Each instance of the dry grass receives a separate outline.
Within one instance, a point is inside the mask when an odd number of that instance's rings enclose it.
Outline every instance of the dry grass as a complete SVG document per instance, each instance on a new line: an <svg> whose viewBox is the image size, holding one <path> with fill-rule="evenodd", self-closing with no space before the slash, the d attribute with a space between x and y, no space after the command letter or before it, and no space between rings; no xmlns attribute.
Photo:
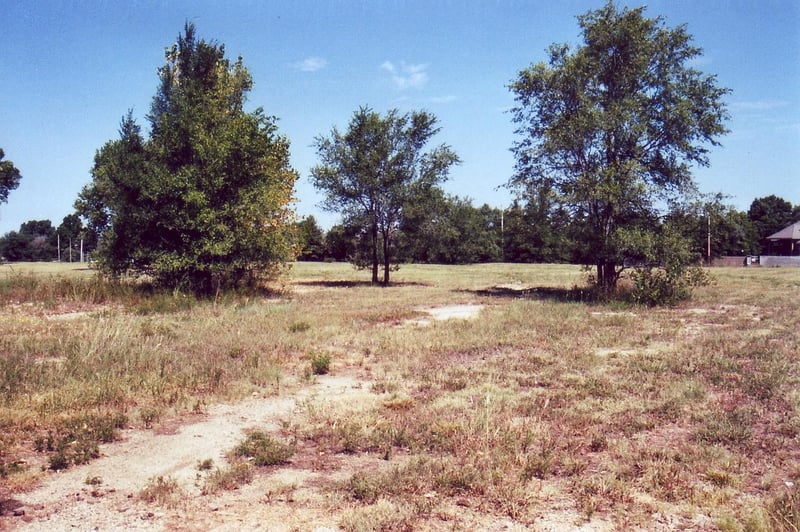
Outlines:
<svg viewBox="0 0 800 532"><path fill-rule="evenodd" d="M300 450L319 456L377 456L381 460L323 488L348 502L339 524L349 530L466 526L465 515L484 515L528 525L565 508L586 520L603 520L618 528L650 527L656 521L672 529L796 530L800 453L799 269L714 269L715 284L698 290L692 303L665 309L571 302L563 295L582 280L578 267L526 265L404 266L390 288L373 287L347 265L298 263L271 298L231 297L223 301L197 301L178 294L152 295L91 289L71 273L15 274L0 283L0 313L5 323L0 341L0 462L11 486L21 459L33 453L35 438L54 438L77 416L125 416L126 423L145 426L212 401L261 394L289 393L314 377L308 360L327 360L333 373L355 367L369 375L375 402L343 408L309 408L285 428ZM425 327L410 324L425 308L460 304L484 304L478 319L434 322ZM209 477L209 492L249 480L250 469Z"/></svg>

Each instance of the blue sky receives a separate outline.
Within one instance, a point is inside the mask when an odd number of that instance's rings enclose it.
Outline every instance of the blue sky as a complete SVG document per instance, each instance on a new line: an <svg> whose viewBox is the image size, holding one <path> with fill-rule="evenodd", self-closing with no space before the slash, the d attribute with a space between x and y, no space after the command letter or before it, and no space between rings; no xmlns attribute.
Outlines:
<svg viewBox="0 0 800 532"><path fill-rule="evenodd" d="M107 141L116 138L120 119L130 109L147 132L146 115L157 86L157 70L164 62L164 48L174 43L186 20L193 22L202 38L223 43L230 58L241 56L256 81L248 103L280 118L279 127L292 143L292 164L302 175L297 185L298 215L314 214L326 229L339 218L318 208L320 198L309 183L309 169L317 162L311 145L315 136L329 133L334 124L344 130L354 110L365 104L380 112L393 108L405 111L424 109L437 115L442 129L433 142L450 144L463 160L445 186L447 192L502 208L511 202L510 192L500 188L513 172L513 158L509 150L514 138L509 108L514 104L507 86L520 69L545 59L549 44L580 42L576 16L605 4L603 0L425 0L209 1L147 0L57 1L6 0L2 1L3 35L0 41L0 147L22 172L22 183L0 207L0 234L17 229L23 221L48 218L57 226L71 211L79 190L89 182L94 153ZM695 66L718 77L719 84L729 88L730 134L721 139L723 146L712 150L710 168L699 168L694 174L702 192L729 194L727 202L745 211L754 198L775 194L800 205L800 0L649 0L646 15L664 17L668 26L685 25L705 54ZM642 2L619 3L636 8Z"/></svg>

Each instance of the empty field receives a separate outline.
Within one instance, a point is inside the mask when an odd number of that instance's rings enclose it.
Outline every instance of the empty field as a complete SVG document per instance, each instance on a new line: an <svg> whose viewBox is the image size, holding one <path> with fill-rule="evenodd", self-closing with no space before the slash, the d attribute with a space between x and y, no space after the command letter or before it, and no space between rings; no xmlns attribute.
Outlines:
<svg viewBox="0 0 800 532"><path fill-rule="evenodd" d="M107 285L76 266L0 265L0 527L28 529L64 528L237 529L450 530L454 529L615 530L796 530L800 523L800 334L800 269L713 269L714 283L697 291L692 301L672 309L567 302L565 291L583 282L580 267L547 265L402 266L387 289L369 285L367 275L342 264L296 263L268 296L227 296L202 302L178 293L149 293Z"/></svg>

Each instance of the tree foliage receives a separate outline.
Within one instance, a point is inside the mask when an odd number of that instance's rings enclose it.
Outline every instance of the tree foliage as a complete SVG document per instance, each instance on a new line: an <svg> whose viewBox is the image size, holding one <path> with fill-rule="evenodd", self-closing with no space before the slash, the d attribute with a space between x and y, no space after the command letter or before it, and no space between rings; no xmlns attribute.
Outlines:
<svg viewBox="0 0 800 532"><path fill-rule="evenodd" d="M290 206L297 174L289 165L289 141L277 132L276 118L266 116L261 108L249 113L243 109L253 81L241 58L232 63L225 57L224 46L198 39L193 25L187 23L176 44L166 51L166 63L159 71L160 85L147 116L152 133L146 139L130 113L122 120L118 139L107 142L97 153L92 171L93 181L81 191L76 207L92 229L102 236L96 256L102 270L113 275L147 274L168 287L184 286L200 293L257 281L294 254L290 232L294 216Z"/></svg>
<svg viewBox="0 0 800 532"><path fill-rule="evenodd" d="M399 232L398 241L398 256L401 260L409 262L447 264L464 264L486 262L498 262L502 260L500 221L500 210L487 206L475 207L469 199L446 195L441 189L433 191L427 198L416 198L405 210L405 216Z"/></svg>
<svg viewBox="0 0 800 532"><path fill-rule="evenodd" d="M317 222L314 216L308 216L297 222L296 227L297 232L299 253L297 259L301 261L320 261L324 259L326 254L325 237L325 233Z"/></svg>
<svg viewBox="0 0 800 532"><path fill-rule="evenodd" d="M719 87L714 76L705 76L690 65L702 54L683 27L667 28L661 18L645 18L643 8L618 10L612 2L578 17L584 43L573 51L568 45L553 45L549 50L549 61L522 70L510 86L517 103L512 115L520 138L512 147L517 162L510 186L553 191L555 200L567 209L576 228L585 263L596 265L597 283L603 290L612 291L625 265L626 244L620 230L653 231L653 222L658 220L659 206L677 204L695 189L690 166L708 164L707 150L726 130L723 124L728 115L722 99L729 90Z"/></svg>
<svg viewBox="0 0 800 532"><path fill-rule="evenodd" d="M346 226L342 224L338 224L331 227L325 236L325 252L327 257L335 261L348 261L353 262L352 258L356 251L359 233L359 227Z"/></svg>
<svg viewBox="0 0 800 532"><path fill-rule="evenodd" d="M342 133L334 127L329 136L318 136L314 143L320 163L311 170L312 184L326 195L322 206L327 210L341 212L345 226L362 227L362 244L366 238L369 251L369 258L357 253L355 257L358 265L372 265L372 283L379 283L379 266L383 264L383 284L389 284L395 235L402 223L407 208L414 200L428 198L437 185L447 178L450 167L460 161L448 145L440 145L428 151L423 151L430 140L439 130L436 118L425 111L402 114L393 109L383 116L364 106L354 113L346 132Z"/></svg>
<svg viewBox="0 0 800 532"><path fill-rule="evenodd" d="M633 229L622 241L632 245L638 258L633 264L631 276L633 287L630 295L635 303L650 305L672 304L689 298L694 287L707 284L709 280L707 271L695 264L696 256L691 250L689 239L671 223L665 223L656 231L642 231L637 228Z"/></svg>
<svg viewBox="0 0 800 532"><path fill-rule="evenodd" d="M524 191L504 213L504 244L503 249L504 261L511 262L540 263L555 263L570 262L574 260L579 247L574 240L570 217L562 205L555 201L552 191L545 188Z"/></svg>
<svg viewBox="0 0 800 532"><path fill-rule="evenodd" d="M775 195L771 195L754 199L749 208L748 215L754 226L757 238L761 245L762 253L768 254L770 245L766 238L791 224L800 220L800 215L797 208L793 208L792 204L788 201Z"/></svg>
<svg viewBox="0 0 800 532"><path fill-rule="evenodd" d="M17 188L19 186L21 179L20 171L15 167L12 161L4 160L5 155L4 151L0 148L0 203L3 203L7 202L10 191Z"/></svg>
<svg viewBox="0 0 800 532"><path fill-rule="evenodd" d="M21 224L19 230L6 233L0 240L0 257L10 262L29 261L51 261L57 258L56 231L50 220L31 220Z"/></svg>
<svg viewBox="0 0 800 532"><path fill-rule="evenodd" d="M724 256L750 255L759 253L758 239L754 227L746 213L737 210L732 206L723 204L723 195L717 194L704 200L688 204L673 210L665 220L689 239L691 251L697 256L705 257L710 253L712 259Z"/></svg>

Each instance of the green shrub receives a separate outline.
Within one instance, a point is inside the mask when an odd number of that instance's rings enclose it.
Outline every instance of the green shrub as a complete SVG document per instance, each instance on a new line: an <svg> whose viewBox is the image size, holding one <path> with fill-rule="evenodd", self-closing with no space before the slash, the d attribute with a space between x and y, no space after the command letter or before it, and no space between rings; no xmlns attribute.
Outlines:
<svg viewBox="0 0 800 532"><path fill-rule="evenodd" d="M99 456L99 443L109 443L115 441L117 437L117 430L127 425L127 417L122 413L104 415L90 414L79 415L64 421L53 431L48 431L47 435L37 436L34 440L34 448L39 452L50 452L48 459L50 470L62 470L74 465L85 464Z"/></svg>
<svg viewBox="0 0 800 532"><path fill-rule="evenodd" d="M329 373L331 360L331 355L324 353L323 354L319 354L311 356L311 367L313 375L323 375Z"/></svg>
<svg viewBox="0 0 800 532"><path fill-rule="evenodd" d="M256 431L251 433L234 449L233 454L238 457L251 458L255 466L265 466L280 465L286 463L294 454L294 448L291 446L276 440L264 432Z"/></svg>

